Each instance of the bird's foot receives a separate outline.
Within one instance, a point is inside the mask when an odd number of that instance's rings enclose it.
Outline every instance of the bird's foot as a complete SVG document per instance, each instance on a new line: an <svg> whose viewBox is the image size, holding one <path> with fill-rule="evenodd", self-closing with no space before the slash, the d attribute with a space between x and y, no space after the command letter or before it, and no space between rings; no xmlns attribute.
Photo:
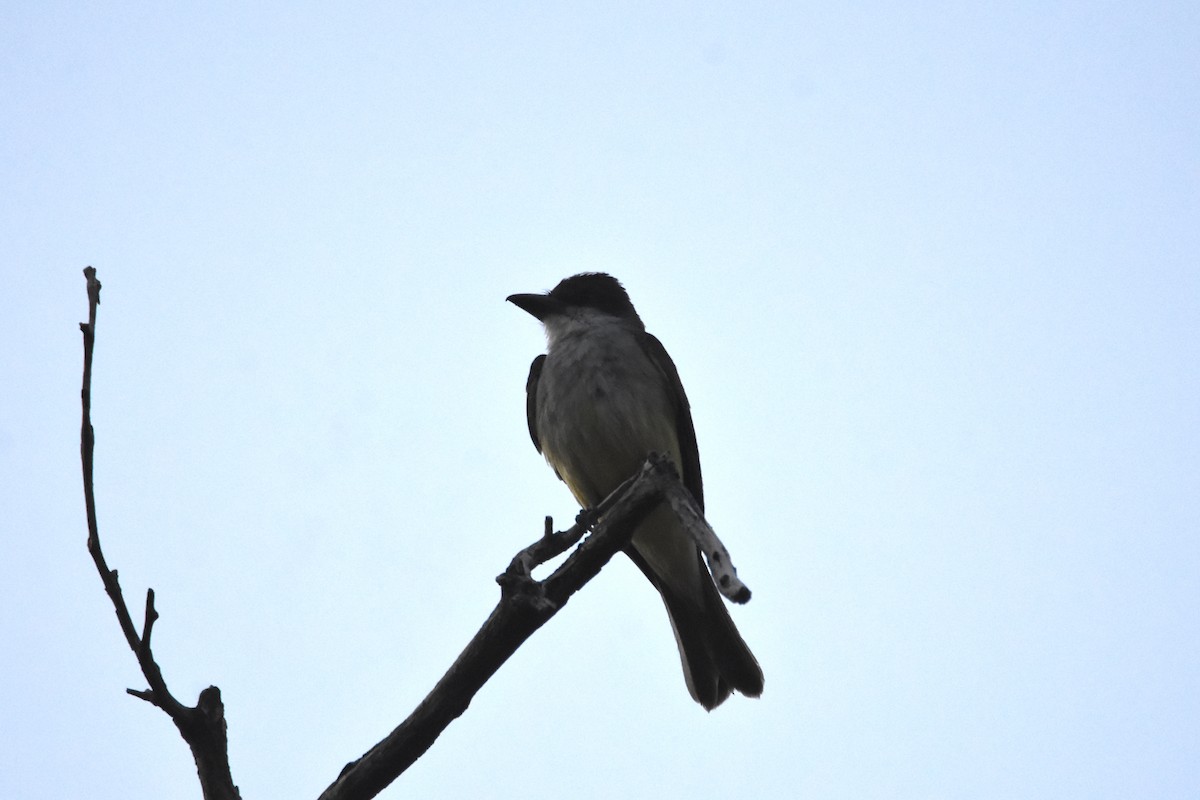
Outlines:
<svg viewBox="0 0 1200 800"><path fill-rule="evenodd" d="M598 515L595 509L591 508L583 508L577 515L575 521L578 526L590 531L597 520Z"/></svg>

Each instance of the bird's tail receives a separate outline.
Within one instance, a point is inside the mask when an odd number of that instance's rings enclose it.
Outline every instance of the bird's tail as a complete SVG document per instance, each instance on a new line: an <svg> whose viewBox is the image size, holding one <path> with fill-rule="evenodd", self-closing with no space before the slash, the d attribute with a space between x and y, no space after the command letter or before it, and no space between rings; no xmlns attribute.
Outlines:
<svg viewBox="0 0 1200 800"><path fill-rule="evenodd" d="M694 699L708 710L712 710L735 691L750 697L760 697L764 683L763 673L755 657L740 635L697 550L698 567L701 571L700 591L685 596L666 585L648 570L640 558L633 558L655 584L663 598L675 636L689 693Z"/></svg>

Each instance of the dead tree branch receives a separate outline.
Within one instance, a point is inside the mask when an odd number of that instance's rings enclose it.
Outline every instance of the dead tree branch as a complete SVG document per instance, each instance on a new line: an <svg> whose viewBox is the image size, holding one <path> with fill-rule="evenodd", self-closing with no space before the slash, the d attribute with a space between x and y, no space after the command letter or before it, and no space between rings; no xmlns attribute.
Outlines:
<svg viewBox="0 0 1200 800"><path fill-rule="evenodd" d="M131 694L153 704L168 714L192 750L205 800L240 800L238 789L233 782L229 766L225 717L219 689L213 685L202 691L195 707L184 706L171 694L151 650L151 632L158 615L154 607L154 591L148 589L142 634L137 632L118 580L117 570L108 568L99 540L93 481L94 459L94 431L91 420L91 374L95 337L95 325L101 285L93 267L84 269L89 301L89 321L79 325L83 334L84 356L82 391L81 459L88 528L88 548L114 607L120 626L149 686L147 690L126 690Z"/></svg>
<svg viewBox="0 0 1200 800"><path fill-rule="evenodd" d="M584 534L586 521L558 534L549 533L514 557L507 571L497 578L502 588L500 601L483 626L436 686L400 726L356 761L346 766L337 780L320 796L320 800L366 800L376 796L424 753L448 725L465 711L474 695L522 643L564 606L570 597L595 576L608 561L628 543L638 524L661 502L665 483L679 483L670 460L656 456L600 505L601 516L594 511L582 516L599 517L591 535L550 575L540 582L531 578L531 570L569 548Z"/></svg>

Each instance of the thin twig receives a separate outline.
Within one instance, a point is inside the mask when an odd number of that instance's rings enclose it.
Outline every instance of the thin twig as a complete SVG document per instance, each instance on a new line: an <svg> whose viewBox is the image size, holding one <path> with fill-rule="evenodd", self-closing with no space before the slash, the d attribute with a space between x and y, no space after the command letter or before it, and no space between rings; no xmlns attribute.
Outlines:
<svg viewBox="0 0 1200 800"><path fill-rule="evenodd" d="M155 597L153 588L148 588L145 609L145 614L143 630L140 641L143 648L149 651L152 630L154 623L158 618L158 614L154 606L154 599Z"/></svg>
<svg viewBox="0 0 1200 800"><path fill-rule="evenodd" d="M89 320L80 324L84 346L84 361L82 387L81 457L88 530L88 548L112 603L126 642L135 655L150 689L146 690L127 689L128 693L158 707L168 714L191 749L195 760L205 800L240 800L238 789L233 783L228 763L226 726L219 688L210 687L202 692L196 707L187 707L173 697L152 654L150 640L153 624L158 615L154 607L154 590L148 590L142 635L138 635L118 580L118 571L109 568L100 545L94 494L94 431L91 419L91 384L96 318L101 286L94 267L84 268L89 302Z"/></svg>
<svg viewBox="0 0 1200 800"><path fill-rule="evenodd" d="M710 572L720 592L734 603L744 604L751 599L751 590L740 580L727 550L705 518L691 494L681 483L677 482L664 488L664 498L706 558Z"/></svg>

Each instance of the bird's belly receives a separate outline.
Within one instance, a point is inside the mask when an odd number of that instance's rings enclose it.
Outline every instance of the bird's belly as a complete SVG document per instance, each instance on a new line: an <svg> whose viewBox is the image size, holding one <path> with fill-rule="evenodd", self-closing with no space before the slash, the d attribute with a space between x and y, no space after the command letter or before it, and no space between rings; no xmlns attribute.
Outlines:
<svg viewBox="0 0 1200 800"><path fill-rule="evenodd" d="M545 456L582 505L593 506L635 472L650 452L666 452L678 465L680 457L672 410L666 402L664 388L658 375L635 375L609 364L605 369L583 371L572 381L553 380L546 386L547 369L543 373L543 382L539 389L538 431ZM636 385L640 391L633 392L630 385Z"/></svg>
<svg viewBox="0 0 1200 800"><path fill-rule="evenodd" d="M585 347L569 340L548 355L538 385L537 410L538 437L545 456L582 506L593 507L638 470L650 452L662 452L681 465L675 410L664 378L635 343L625 350L618 344ZM701 575L695 546L668 508L659 507L642 523L631 541L654 575L681 597L697 597Z"/></svg>

